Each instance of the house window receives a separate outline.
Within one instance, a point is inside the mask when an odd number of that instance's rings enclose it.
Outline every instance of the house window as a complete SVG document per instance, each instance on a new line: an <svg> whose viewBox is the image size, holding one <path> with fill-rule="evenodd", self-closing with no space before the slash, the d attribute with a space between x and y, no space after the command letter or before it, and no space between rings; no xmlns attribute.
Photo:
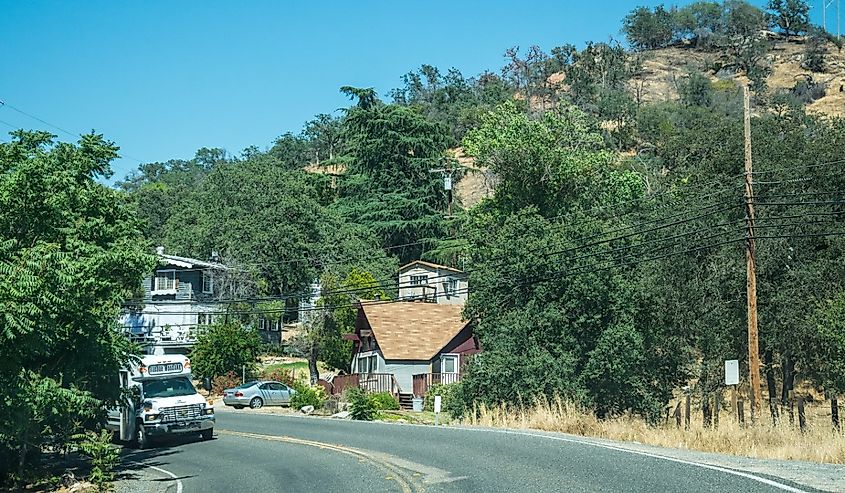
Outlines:
<svg viewBox="0 0 845 493"><path fill-rule="evenodd" d="M157 272L155 277L153 291L168 291L177 289L178 283L175 270L164 270Z"/></svg>
<svg viewBox="0 0 845 493"><path fill-rule="evenodd" d="M367 374L373 373L377 371L378 367L378 360L377 355L374 354L369 356L359 356L358 361L358 373Z"/></svg>
<svg viewBox="0 0 845 493"><path fill-rule="evenodd" d="M454 278L449 278L447 282L446 281L446 286L445 293L447 297L454 296L456 295L458 287L458 279Z"/></svg>
<svg viewBox="0 0 845 493"><path fill-rule="evenodd" d="M212 320L212 315L209 313L198 313L197 316L197 325L210 325L213 323Z"/></svg>
<svg viewBox="0 0 845 493"><path fill-rule="evenodd" d="M203 271L202 276L202 292L208 294L213 293L213 278L210 272L206 271Z"/></svg>
<svg viewBox="0 0 845 493"><path fill-rule="evenodd" d="M426 285L428 282L428 275L413 275L410 277L411 281L410 280L411 285Z"/></svg>
<svg viewBox="0 0 845 493"><path fill-rule="evenodd" d="M458 373L458 355L441 355L441 369L442 373Z"/></svg>

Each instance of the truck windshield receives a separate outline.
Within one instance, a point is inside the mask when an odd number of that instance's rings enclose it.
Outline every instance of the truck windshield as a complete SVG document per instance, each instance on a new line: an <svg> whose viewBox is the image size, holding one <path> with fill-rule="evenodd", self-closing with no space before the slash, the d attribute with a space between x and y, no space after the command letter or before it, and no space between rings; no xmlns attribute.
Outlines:
<svg viewBox="0 0 845 493"><path fill-rule="evenodd" d="M143 382L143 389L144 397L149 398L157 398L181 396L193 395L197 392L187 377L172 377L156 380L151 380Z"/></svg>

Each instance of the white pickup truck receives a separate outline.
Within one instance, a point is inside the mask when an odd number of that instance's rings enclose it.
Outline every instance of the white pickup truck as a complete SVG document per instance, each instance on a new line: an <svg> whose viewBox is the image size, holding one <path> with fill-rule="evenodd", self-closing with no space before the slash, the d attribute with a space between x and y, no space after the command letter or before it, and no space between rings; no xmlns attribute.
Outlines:
<svg viewBox="0 0 845 493"><path fill-rule="evenodd" d="M215 421L214 408L195 389L191 380L190 360L182 355L145 356L129 369L120 371L120 384L126 396L122 406L109 410L107 428L119 436L121 441L132 442L139 448L147 448L150 444L150 439L156 436L175 434L198 433L206 440L212 438Z"/></svg>

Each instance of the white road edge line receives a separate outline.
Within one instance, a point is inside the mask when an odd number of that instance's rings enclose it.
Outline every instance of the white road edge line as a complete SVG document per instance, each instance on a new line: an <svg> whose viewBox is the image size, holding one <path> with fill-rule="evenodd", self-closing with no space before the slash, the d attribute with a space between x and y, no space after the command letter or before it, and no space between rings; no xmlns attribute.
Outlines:
<svg viewBox="0 0 845 493"><path fill-rule="evenodd" d="M162 468L155 466L145 464L141 462L133 461L127 461L141 466L155 470L173 479L176 483L177 488L175 493L183 493L183 485L182 481L178 477L178 476L171 472Z"/></svg>
<svg viewBox="0 0 845 493"><path fill-rule="evenodd" d="M647 452L634 450L622 447L585 440L581 440L563 437L533 433L514 431L510 430L480 429L461 427L455 428L472 431L488 431L499 433L528 436L581 444L587 445L649 457L704 468L750 479L775 488L793 493L809 493L804 490L799 489L776 481L752 474L727 468L704 463L675 458Z"/></svg>

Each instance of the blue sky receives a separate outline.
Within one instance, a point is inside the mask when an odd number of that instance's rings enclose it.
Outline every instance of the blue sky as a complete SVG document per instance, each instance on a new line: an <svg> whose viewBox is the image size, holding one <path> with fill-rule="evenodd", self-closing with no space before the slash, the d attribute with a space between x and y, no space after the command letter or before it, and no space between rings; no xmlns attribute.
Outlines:
<svg viewBox="0 0 845 493"><path fill-rule="evenodd" d="M314 114L334 111L350 103L337 89L342 85L373 87L382 95L400 84L400 76L426 62L444 69L456 67L469 77L487 69L499 71L506 47L538 45L546 50L568 42L581 46L586 40L620 39L620 21L635 5L657 5L658 1L456 1L430 0L423 2L312 2L256 1L247 2L97 1L73 2L0 0L0 101L0 140L7 141L9 127L40 128L57 133L62 141L73 138L15 110L20 110L76 134L94 129L117 143L126 157L114 162L115 178L122 178L142 162L191 157L199 147L222 147L235 154L251 144L263 149L285 131L298 132Z"/></svg>

